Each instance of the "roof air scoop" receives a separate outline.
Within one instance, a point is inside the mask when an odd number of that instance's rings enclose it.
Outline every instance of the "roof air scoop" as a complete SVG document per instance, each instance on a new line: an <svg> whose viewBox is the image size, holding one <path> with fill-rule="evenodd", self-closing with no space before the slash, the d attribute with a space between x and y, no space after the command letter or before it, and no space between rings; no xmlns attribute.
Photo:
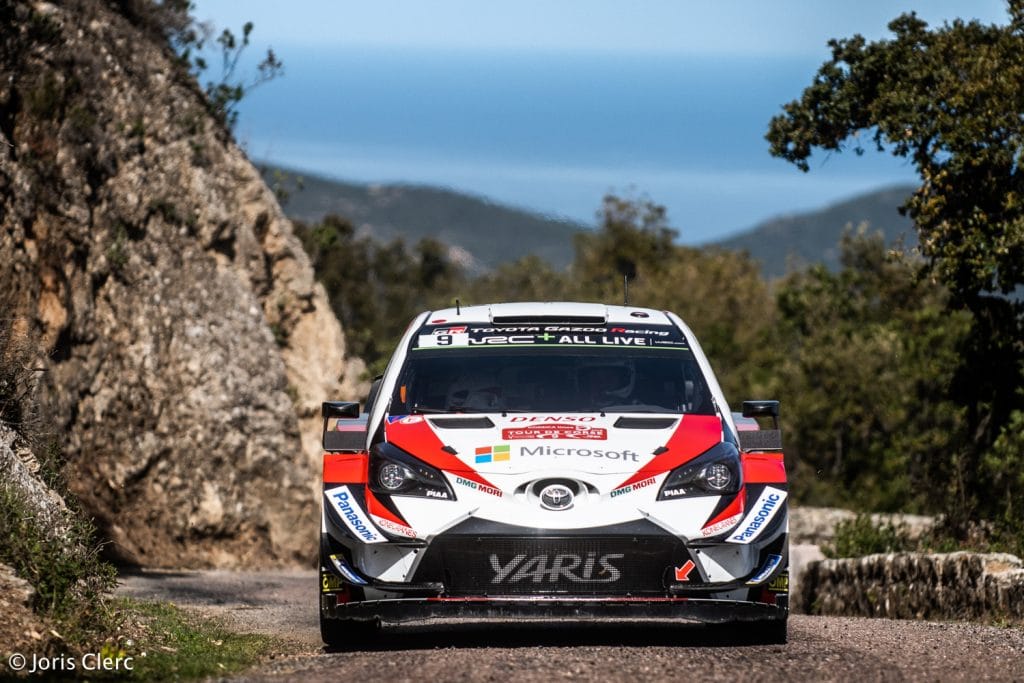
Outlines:
<svg viewBox="0 0 1024 683"><path fill-rule="evenodd" d="M601 304L548 302L536 302L532 303L519 303L495 304L490 307L490 319L493 324L498 325L538 323L543 324L568 324L587 325L606 324L608 317L606 306Z"/></svg>

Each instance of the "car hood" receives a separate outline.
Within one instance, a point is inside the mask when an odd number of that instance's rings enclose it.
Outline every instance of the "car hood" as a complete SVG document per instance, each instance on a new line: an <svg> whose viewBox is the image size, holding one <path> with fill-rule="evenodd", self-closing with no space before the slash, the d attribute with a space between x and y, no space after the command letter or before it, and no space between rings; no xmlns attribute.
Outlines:
<svg viewBox="0 0 1024 683"><path fill-rule="evenodd" d="M595 414L496 413L492 414L388 416L385 429L386 441L438 468L457 473L477 473L481 476L519 474L531 472L568 472L629 475L643 473L648 476L670 469L699 455L722 440L722 421L716 416L701 415L623 414Z"/></svg>

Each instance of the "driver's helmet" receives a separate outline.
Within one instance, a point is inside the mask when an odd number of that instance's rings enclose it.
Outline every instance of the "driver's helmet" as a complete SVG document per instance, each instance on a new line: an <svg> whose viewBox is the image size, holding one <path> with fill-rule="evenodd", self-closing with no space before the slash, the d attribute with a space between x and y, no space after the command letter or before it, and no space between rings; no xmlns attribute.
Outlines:
<svg viewBox="0 0 1024 683"><path fill-rule="evenodd" d="M452 410L464 409L483 410L498 409L502 393L501 386L492 375L472 375L458 378L449 388L447 396L447 409Z"/></svg>
<svg viewBox="0 0 1024 683"><path fill-rule="evenodd" d="M600 362L583 364L578 368L577 375L578 385L582 394L591 400L612 401L623 403L630 399L635 385L635 372L632 363Z"/></svg>

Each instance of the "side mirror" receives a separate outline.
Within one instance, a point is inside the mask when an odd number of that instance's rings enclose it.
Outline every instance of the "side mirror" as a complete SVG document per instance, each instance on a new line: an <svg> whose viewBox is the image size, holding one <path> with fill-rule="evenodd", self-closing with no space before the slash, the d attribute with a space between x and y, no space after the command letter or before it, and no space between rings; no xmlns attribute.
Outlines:
<svg viewBox="0 0 1024 683"><path fill-rule="evenodd" d="M744 417L772 417L777 419L779 415L779 401L775 400L751 400L742 402L742 413Z"/></svg>
<svg viewBox="0 0 1024 683"><path fill-rule="evenodd" d="M741 449L748 451L782 450L782 436L779 427L779 400L753 400L742 402L742 417L747 418L770 417L773 423L771 430L757 429L753 427L741 429L738 435Z"/></svg>
<svg viewBox="0 0 1024 683"><path fill-rule="evenodd" d="M327 401L322 403L322 416L325 420L329 418L346 418L351 419L358 418L360 414L360 407L358 402Z"/></svg>
<svg viewBox="0 0 1024 683"><path fill-rule="evenodd" d="M360 414L360 407L358 402L327 401L322 403L322 414L323 420L322 441L323 449L330 452L347 451L358 451L365 450L366 420L359 420ZM337 423L331 430L327 429L332 418ZM345 421L344 427L341 420Z"/></svg>

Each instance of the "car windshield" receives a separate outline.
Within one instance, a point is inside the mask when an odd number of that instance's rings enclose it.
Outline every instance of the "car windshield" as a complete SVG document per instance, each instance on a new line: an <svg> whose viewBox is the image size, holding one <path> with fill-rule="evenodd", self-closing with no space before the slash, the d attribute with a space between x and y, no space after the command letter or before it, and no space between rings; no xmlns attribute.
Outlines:
<svg viewBox="0 0 1024 683"><path fill-rule="evenodd" d="M633 412L714 414L714 407L709 390L692 353L688 348L603 348L588 350L577 348L518 348L490 346L486 348L418 348L410 352L397 383L389 412L393 415L446 412Z"/></svg>

